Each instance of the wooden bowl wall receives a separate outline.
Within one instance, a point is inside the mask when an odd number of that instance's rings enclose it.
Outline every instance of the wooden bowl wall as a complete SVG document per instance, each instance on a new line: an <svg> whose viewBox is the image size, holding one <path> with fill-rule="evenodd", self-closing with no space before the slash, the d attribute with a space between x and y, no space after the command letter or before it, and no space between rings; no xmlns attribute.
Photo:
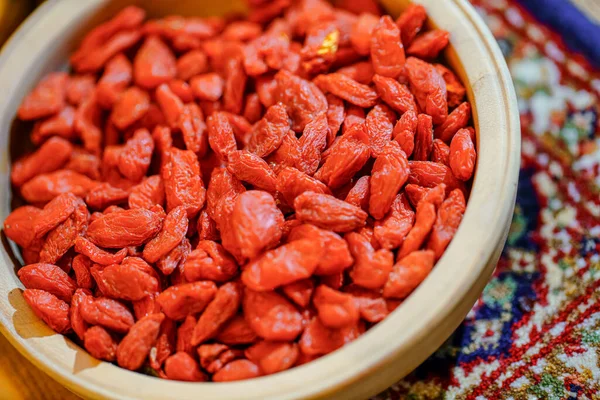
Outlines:
<svg viewBox="0 0 600 400"><path fill-rule="evenodd" d="M15 273L18 263L3 236L4 249L0 250L0 329L13 345L36 365L73 391L88 398L153 399L290 399L294 398L361 399L377 393L407 374L438 348L458 326L481 293L493 270L503 247L511 220L516 192L520 154L520 136L519 117L512 82L502 55L492 35L466 0L418 0L427 10L433 24L451 32L451 46L446 57L467 85L477 131L478 160L473 188L462 224L446 252L429 276L394 313L351 344L319 360L272 376L232 383L186 383L163 380L128 371L93 358L77 345L52 331L32 313L21 295L22 285ZM9 147L19 147L21 133L14 134L9 145L9 138L16 110L21 100L43 74L62 67L86 30L111 16L126 4L138 4L149 11L150 16L173 14L213 15L228 10L243 10L242 1L156 0L62 0L44 3L21 27L0 53L0 159L0 220L4 220L11 208ZM397 15L407 3L399 0L382 0L391 15Z"/></svg>

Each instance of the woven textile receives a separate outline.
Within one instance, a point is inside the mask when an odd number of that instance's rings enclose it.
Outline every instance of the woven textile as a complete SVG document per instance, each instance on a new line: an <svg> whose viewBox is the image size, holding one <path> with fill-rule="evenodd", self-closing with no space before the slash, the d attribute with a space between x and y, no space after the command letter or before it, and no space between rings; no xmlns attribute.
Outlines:
<svg viewBox="0 0 600 400"><path fill-rule="evenodd" d="M600 399L600 126L597 119L600 106L600 70L594 70L583 56L568 51L557 32L565 32L564 27L550 29L533 19L523 6L540 1L472 0L496 37L505 56L515 83L522 123L522 162L516 208L507 244L493 278L461 326L441 349L409 376L379 395L375 399ZM584 37L587 44L580 48L592 61L600 56L600 27L586 21L581 26L593 26ZM565 21L577 22L577 16L569 14ZM552 26L553 18L546 18L545 22ZM595 32L594 42L588 39Z"/></svg>

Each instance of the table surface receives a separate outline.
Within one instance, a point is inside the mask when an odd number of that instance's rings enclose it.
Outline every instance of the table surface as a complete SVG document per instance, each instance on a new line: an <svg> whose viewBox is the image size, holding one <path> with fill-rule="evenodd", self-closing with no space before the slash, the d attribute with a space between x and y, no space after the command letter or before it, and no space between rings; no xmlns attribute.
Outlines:
<svg viewBox="0 0 600 400"><path fill-rule="evenodd" d="M18 400L80 400L81 398L70 392L33 365L14 348L12 346L5 337L0 334L0 390L3 399ZM571 0L585 12L592 16L595 20L600 21L600 4L593 0ZM0 0L1 6L5 0Z"/></svg>

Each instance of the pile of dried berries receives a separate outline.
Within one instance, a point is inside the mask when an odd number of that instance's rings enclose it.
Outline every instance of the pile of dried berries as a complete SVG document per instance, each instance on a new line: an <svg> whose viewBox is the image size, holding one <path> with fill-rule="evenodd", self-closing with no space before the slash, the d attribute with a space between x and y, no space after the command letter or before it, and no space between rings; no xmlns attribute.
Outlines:
<svg viewBox="0 0 600 400"><path fill-rule="evenodd" d="M162 378L191 381L230 381L271 374L311 361L343 346L386 317L426 277L451 240L461 220L476 157L464 87L449 69L433 62L448 42L448 33L441 30L421 31L427 16L422 6L412 5L395 21L370 1L341 1L338 9L321 0L251 0L248 18L186 18L175 16L144 22L145 11L131 6L90 32L70 59L74 73L49 73L24 100L17 113L20 120L35 121L30 140L40 148L13 163L12 184L28 204L13 210L4 223L5 234L21 247L26 266L18 270L27 303L55 332L72 335L93 356L131 370L150 369Z"/></svg>

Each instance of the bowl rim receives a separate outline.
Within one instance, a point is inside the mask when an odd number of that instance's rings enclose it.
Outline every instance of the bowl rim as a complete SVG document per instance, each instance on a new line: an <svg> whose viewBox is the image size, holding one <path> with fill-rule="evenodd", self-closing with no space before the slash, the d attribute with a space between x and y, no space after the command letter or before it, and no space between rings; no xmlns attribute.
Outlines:
<svg viewBox="0 0 600 400"><path fill-rule="evenodd" d="M507 66L495 40L485 24L466 0L416 0L426 7L432 21L452 32L450 59L466 55L466 46L488 55L476 63L461 63L463 78L468 77L470 95L477 132L478 157L475 180L464 217L453 241L426 280L406 299L405 304L358 339L326 357L282 373L251 380L227 383L188 383L160 380L95 360L69 340L53 332L28 309L17 289L22 287L15 275L0 281L0 330L16 348L37 366L73 391L94 398L136 398L157 399L167 395L183 399L201 396L218 396L223 399L250 398L311 398L331 395L336 391L371 375L414 347L436 327L441 325L478 281L489 278L498 253L505 240L513 209L516 192L520 154L520 129L516 98ZM64 20L65 14L73 20L93 14L110 0L64 0L47 2L38 8L12 36L0 53L0 87L6 95L0 98L0 120L4 129L15 114L16 106L8 101L19 83L25 79L29 70L12 65L10 59L31 61L39 57L44 45L50 46L52 40L66 34L71 28L55 22ZM11 265L6 252L2 251L0 264L4 267ZM37 335L25 336L16 328L17 323L21 329L36 331ZM394 0L385 0L386 6L398 6ZM414 368L420 360L411 360L406 363ZM449 13L457 18L447 21ZM502 133L486 133L494 129ZM5 192L3 201L9 198Z"/></svg>

